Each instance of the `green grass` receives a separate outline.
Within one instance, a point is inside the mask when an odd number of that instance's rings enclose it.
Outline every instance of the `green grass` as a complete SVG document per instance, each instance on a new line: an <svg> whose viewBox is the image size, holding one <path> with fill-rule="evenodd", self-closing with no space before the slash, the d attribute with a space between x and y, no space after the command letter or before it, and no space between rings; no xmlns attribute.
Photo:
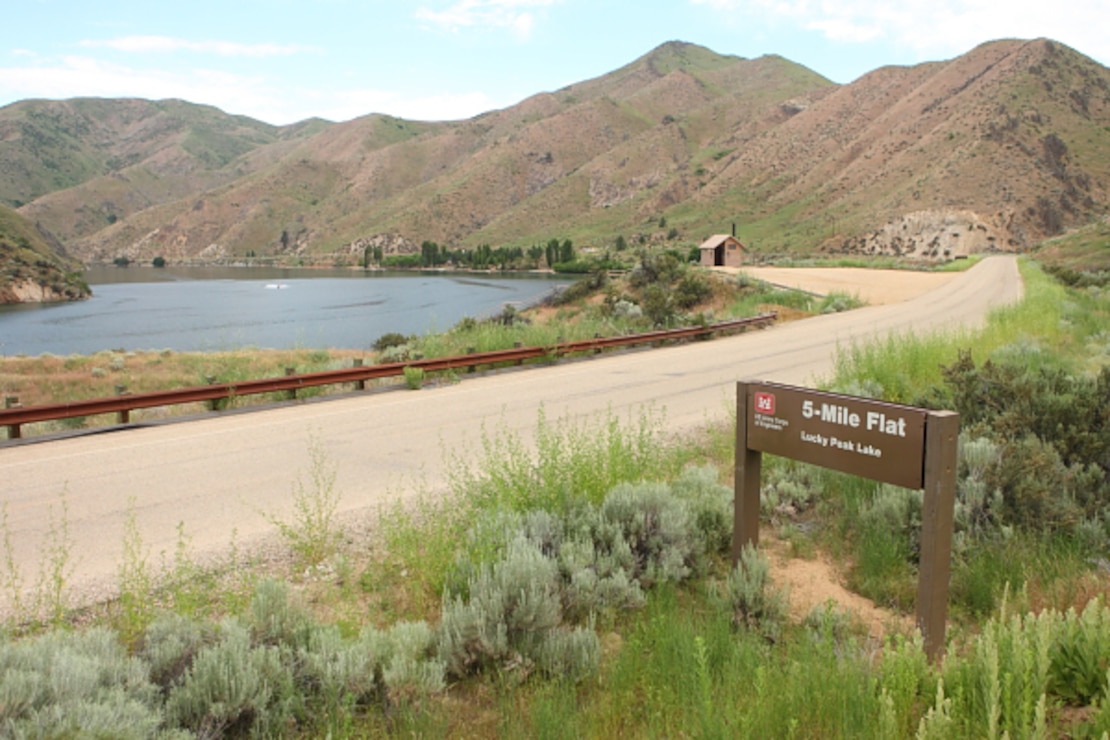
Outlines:
<svg viewBox="0 0 1110 740"><path fill-rule="evenodd" d="M1073 358L1083 354L1088 339L1099 331L1108 310L1104 302L1071 293L1047 276L1034 262L1022 261L1021 271L1025 284L1025 298L1021 302L993 310L984 329L971 332L965 330L937 333L926 336L895 334L873 342L841 348L837 355L833 373L827 384L831 388L875 387L884 400L907 403L917 400L930 386L940 385L942 379L941 367L955 362L961 349L971 348L975 360L986 360L1002 347L1024 342L1042 348L1045 361L1054 357Z"/></svg>
<svg viewBox="0 0 1110 740"><path fill-rule="evenodd" d="M600 669L578 682L548 677L523 663L511 663L458 679L444 692L416 693L321 695L311 682L285 703L260 705L254 710L289 735L382 737L398 735L533 737L909 737L985 737L1005 730L1013 737L1096 734L1110 726L1105 664L1110 654L1110 610L1090 597L1105 592L1105 578L1091 571L1088 546L1063 536L1014 531L960 550L953 568L950 642L944 662L931 666L912 635L877 642L834 605L825 605L773 634L739 626L727 594L729 563L718 553L699 564L694 578L650 587L642 609L612 611L588 620L602 644ZM222 612L183 598L191 614L235 613L246 627L220 626L227 670L242 671L243 680L268 675L274 692L287 691L291 674L316 664L354 671L348 661L381 638L361 631L371 624L384 632L406 620L437 620L445 593L479 589L473 573L506 554L505 522L536 509L572 519L603 500L621 482L674 480L687 463L710 461L722 471L731 469L731 424L685 440L668 439L663 414L648 409L624 419L609 413L584 421L539 417L532 442L496 427L484 431L477 447L448 454L449 491L427 491L413 504L385 510L378 527L384 547L371 553L343 553L360 560L361 578L345 570L329 582L258 585L250 602L212 595ZM916 580L912 562L920 500L910 492L769 458L763 475L781 494L803 487L807 503L793 527L811 532L811 541L843 564L855 588L905 613L911 612ZM1081 369L1105 307L1098 296L1060 289L1037 270L1026 264L1027 298L1023 304L994 313L982 333L888 341L852 350L838 365L836 383L883 384L884 390L916 398L941 378L938 370L900 365L941 365L970 342L985 354L1011 353L1014 342L1044 349L1019 355ZM158 692L135 692L156 710ZM0 666L12 654L0 640ZM135 537L133 551L141 560L142 543ZM1056 607L1037 617L1024 611ZM314 681L336 681L330 672ZM162 597L172 607L177 595Z"/></svg>
<svg viewBox="0 0 1110 740"><path fill-rule="evenodd" d="M1036 251L1037 258L1047 263L1077 270L1100 271L1110 270L1110 221L1103 219L1066 235L1049 240L1041 244Z"/></svg>

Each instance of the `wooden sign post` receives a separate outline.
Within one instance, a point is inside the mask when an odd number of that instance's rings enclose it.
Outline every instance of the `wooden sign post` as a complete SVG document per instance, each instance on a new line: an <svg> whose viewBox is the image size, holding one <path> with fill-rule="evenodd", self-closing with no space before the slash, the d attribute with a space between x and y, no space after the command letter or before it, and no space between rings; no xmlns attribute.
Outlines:
<svg viewBox="0 0 1110 740"><path fill-rule="evenodd" d="M936 658L944 648L953 523L959 415L949 411L934 411L791 386L751 381L737 384L737 424L735 470L735 519L732 554L734 568L744 545L758 545L762 452L773 454L907 488L924 489L916 616L928 657Z"/></svg>

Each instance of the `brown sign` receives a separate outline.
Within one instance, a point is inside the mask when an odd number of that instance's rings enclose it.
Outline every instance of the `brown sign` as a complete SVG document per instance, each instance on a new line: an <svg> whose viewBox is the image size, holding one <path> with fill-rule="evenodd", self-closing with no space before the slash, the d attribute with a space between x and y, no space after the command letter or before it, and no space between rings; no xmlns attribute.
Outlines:
<svg viewBox="0 0 1110 740"><path fill-rule="evenodd" d="M772 383L750 383L747 387L747 445L749 449L790 458L851 474L914 489L924 487L924 460L926 420L928 410Z"/></svg>

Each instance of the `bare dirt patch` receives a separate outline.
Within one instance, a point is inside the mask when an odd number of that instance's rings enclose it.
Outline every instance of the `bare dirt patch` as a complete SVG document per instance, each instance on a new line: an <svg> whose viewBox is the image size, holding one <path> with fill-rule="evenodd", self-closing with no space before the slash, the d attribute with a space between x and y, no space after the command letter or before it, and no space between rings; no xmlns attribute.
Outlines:
<svg viewBox="0 0 1110 740"><path fill-rule="evenodd" d="M943 273L903 270L894 270L855 268L793 268L771 267L746 267L742 268L716 268L733 272L743 272L757 279L781 286L798 289L824 296L836 292L855 296L871 305L879 305L906 301L940 287L955 278L960 273Z"/></svg>
<svg viewBox="0 0 1110 740"><path fill-rule="evenodd" d="M849 613L864 627L872 638L880 640L889 633L909 633L914 627L913 619L876 605L870 600L847 589L843 584L836 566L822 555L809 559L791 557L787 544L773 538L761 539L761 546L771 566L771 577L774 585L788 589L790 617L793 621L800 622L815 608L832 603L838 609Z"/></svg>

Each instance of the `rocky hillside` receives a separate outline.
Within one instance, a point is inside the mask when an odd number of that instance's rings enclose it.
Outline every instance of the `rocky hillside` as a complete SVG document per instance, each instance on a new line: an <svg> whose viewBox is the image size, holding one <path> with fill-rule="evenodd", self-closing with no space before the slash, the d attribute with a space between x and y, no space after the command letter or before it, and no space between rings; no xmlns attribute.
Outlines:
<svg viewBox="0 0 1110 740"><path fill-rule="evenodd" d="M77 300L90 296L89 288L81 278L80 264L67 257L59 245L13 210L0 206L0 304Z"/></svg>
<svg viewBox="0 0 1110 740"><path fill-rule="evenodd" d="M1020 250L1106 214L1110 193L1110 70L1051 40L990 42L952 61L879 69L843 87L780 57L744 59L673 41L612 73L461 122L412 122L375 114L336 125L314 120L282 129L177 101L29 101L0 109L0 198L60 236L85 260L110 260L116 257L233 260L248 256L355 261L370 244L389 252L417 251L425 239L455 248L488 244L528 245L556 237L603 248L617 239L693 244L736 223L740 237L761 252L897 253L939 258L986 250Z"/></svg>

